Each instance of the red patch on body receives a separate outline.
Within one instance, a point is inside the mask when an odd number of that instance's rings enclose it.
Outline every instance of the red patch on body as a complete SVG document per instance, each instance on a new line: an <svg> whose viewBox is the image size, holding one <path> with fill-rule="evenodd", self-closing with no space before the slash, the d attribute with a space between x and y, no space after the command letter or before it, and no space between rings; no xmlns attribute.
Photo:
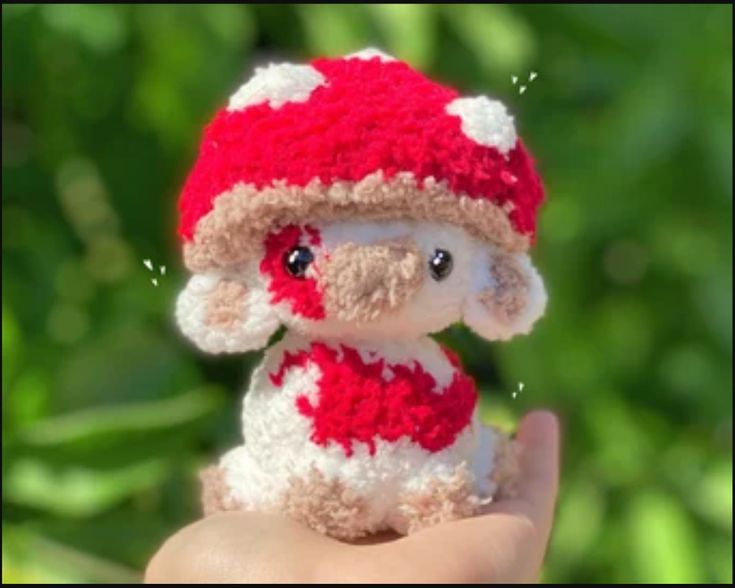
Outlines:
<svg viewBox="0 0 735 588"><path fill-rule="evenodd" d="M340 358L338 352L322 343L312 343L310 350L286 354L277 372L269 375L274 385L281 385L286 371L295 366L317 365L321 374L317 382L318 398L314 405L304 393L296 398L296 406L301 414L311 419L313 426L311 441L324 447L331 441L339 443L348 457L353 454L353 441L367 443L371 456L376 452L375 438L393 442L406 436L427 451L434 453L451 445L462 430L470 423L477 399L477 392L473 379L457 368L450 384L442 390L437 390L436 379L417 362L410 365L385 363L382 359L372 363L364 362L357 350L342 345ZM389 379L384 378L383 373L385 365L395 374Z"/></svg>
<svg viewBox="0 0 735 588"><path fill-rule="evenodd" d="M269 234L265 241L265 254L260 266L260 271L271 278L268 289L271 295L271 302L275 304L282 301L287 301L293 313L314 320L324 319L325 313L322 302L322 297L314 278L295 278L286 271L284 264L284 257L290 249L298 245L318 245L322 242L318 229L308 226L302 228L295 225L288 225L279 231Z"/></svg>
<svg viewBox="0 0 735 588"><path fill-rule="evenodd" d="M543 198L543 189L531 158L520 139L505 158L496 148L481 145L463 133L460 117L446 113L446 106L459 95L457 91L433 81L399 61L384 63L377 59L318 59L311 63L326 79L326 84L317 87L306 102L288 102L275 109L266 102L235 111L220 110L205 130L197 161L186 182L179 202L180 216L179 235L190 241L199 219L211 210L216 197L240 181L260 189L272 185L275 180L283 180L289 185L304 186L316 178L328 186L336 180L358 181L380 169L388 180L400 172L411 172L419 183L430 177L446 181L454 193L489 200L501 206L509 201L513 206L509 216L517 232L534 235L536 211Z"/></svg>

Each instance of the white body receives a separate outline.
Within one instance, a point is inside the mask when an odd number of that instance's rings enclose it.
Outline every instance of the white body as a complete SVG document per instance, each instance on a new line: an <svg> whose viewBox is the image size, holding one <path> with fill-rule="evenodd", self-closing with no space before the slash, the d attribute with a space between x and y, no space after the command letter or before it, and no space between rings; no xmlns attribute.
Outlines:
<svg viewBox="0 0 735 588"><path fill-rule="evenodd" d="M290 334L266 352L263 363L253 373L249 390L244 399L243 414L243 432L245 443L226 454L220 463L229 494L228 499L245 507L263 511L279 511L285 494L290 491L293 478L307 480L315 468L328 481L336 481L366 501L368 511L355 535L391 528L404 532L407 524L401 501L403 496L430 492L430 487L443 481L449 484L459 470L466 469L472 481L477 503L492 496L496 489L490 477L493 464L492 430L482 426L476 413L452 445L433 453L428 451L406 437L394 442L376 439L375 453L371 455L367 444L359 442L353 444L354 453L348 457L339 443L331 442L325 447L311 441L313 422L296 408L296 398L305 393L314 402L318 401L320 369L316 365L294 366L285 372L281 387L274 385L268 375L277 372L285 353L309 348L309 341L299 336ZM361 345L355 347L366 362L388 359L390 364L411 364L416 361L435 378L439 394L451 380L456 370L437 343L427 336L410 343ZM331 347L338 349L338 343L331 343Z"/></svg>
<svg viewBox="0 0 735 588"><path fill-rule="evenodd" d="M406 533L441 522L470 516L512 478L513 463L506 438L479 424L474 383L427 334L438 332L460 319L486 339L503 340L528 331L542 313L547 298L540 278L526 254L507 254L478 240L457 227L442 223L411 221L353 221L287 227L265 244L260 258L245 266L194 275L178 300L177 315L182 331L209 352L237 352L263 347L280 323L290 328L282 341L270 348L252 377L242 412L244 444L228 453L204 475L205 510L244 509L284 513L326 534L347 539L390 528ZM326 410L338 428L354 414L351 396L358 405L372 407L366 422L359 413L339 436L321 437L314 413L308 415L299 402ZM282 268L294 247L309 248L311 261L301 276L292 277ZM436 279L429 265L439 249L452 255L451 271ZM437 433L443 440L435 444L420 435ZM321 364L315 360L314 345L322 349ZM325 385L323 369L333 372ZM393 393L409 390L408 396Z"/></svg>

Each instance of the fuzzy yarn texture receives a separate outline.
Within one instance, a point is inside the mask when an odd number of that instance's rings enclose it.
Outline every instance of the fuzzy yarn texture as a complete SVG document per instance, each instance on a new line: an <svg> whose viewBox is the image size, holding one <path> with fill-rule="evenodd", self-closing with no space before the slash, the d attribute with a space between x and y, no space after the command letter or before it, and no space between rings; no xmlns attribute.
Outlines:
<svg viewBox="0 0 735 588"><path fill-rule="evenodd" d="M292 247L301 244L320 245L319 233L310 226L306 226L303 230L299 227L294 225L288 225L281 230L270 234L265 241L265 254L260 265L261 272L270 278L270 284L268 289L271 294L271 302L275 304L285 301L289 304L293 312L304 317L317 320L324 318L325 314L322 302L322 297L314 277L309 277L302 280L296 280L289 276L283 265L283 258Z"/></svg>
<svg viewBox="0 0 735 588"><path fill-rule="evenodd" d="M282 384L284 372L289 368L314 363L322 375L317 383L319 394L314 404L306 395L299 395L295 402L299 412L313 421L312 442L324 446L333 441L342 447L347 458L353 454L353 441L366 443L372 456L376 453L375 439L393 442L405 436L430 453L434 453L452 444L460 431L470 423L477 397L474 381L458 368L448 386L438 391L435 378L415 361L413 365L387 364L383 358L367 364L353 347L341 346L341 358L336 351L321 343L313 343L308 351L303 350L296 354L286 354L278 371L270 375L271 381L277 386ZM385 368L392 376L386 379Z"/></svg>
<svg viewBox="0 0 735 588"><path fill-rule="evenodd" d="M274 89L275 100L249 101L242 109L220 109L204 132L197 161L186 182L179 202L180 214L179 234L186 240L192 240L197 222L212 210L214 199L238 184L252 185L261 190L279 181L302 187L317 179L327 186L338 181L358 181L379 170L387 180L401 172L410 172L420 183L429 178L447 183L453 194L488 200L507 208L515 231L532 237L535 233L537 209L543 198L543 189L532 160L521 140L516 140L511 120L500 103L483 98L460 98L456 91L429 79L401 61L384 61L377 55L371 58L315 59L311 65L315 74L307 79L308 99L303 86L296 87L293 100L285 101L284 82ZM301 68L296 84L306 75ZM495 121L493 129L487 130L488 121Z"/></svg>
<svg viewBox="0 0 735 588"><path fill-rule="evenodd" d="M389 529L403 534L476 514L489 501L512 494L518 474L517 445L480 421L476 383L463 369L457 355L429 337L460 321L486 340L503 341L528 332L545 311L547 290L528 253L535 236L537 210L544 197L541 181L504 104L484 96L465 97L377 50L365 50L345 57L260 67L206 127L199 154L178 201L184 261L193 275L177 299L176 315L181 331L201 349L211 353L242 353L264 348L282 326L286 332L266 353L252 374L241 412L242 441L202 474L204 513L238 509L284 514L334 538L351 539Z"/></svg>

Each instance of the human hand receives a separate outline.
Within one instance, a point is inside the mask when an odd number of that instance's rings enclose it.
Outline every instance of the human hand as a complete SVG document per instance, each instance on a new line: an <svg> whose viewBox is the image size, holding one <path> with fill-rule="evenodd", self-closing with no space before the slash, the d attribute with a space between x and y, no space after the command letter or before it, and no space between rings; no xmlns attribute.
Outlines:
<svg viewBox="0 0 735 588"><path fill-rule="evenodd" d="M368 583L467 583L471 582L502 583L537 581L550 535L557 492L559 463L559 427L555 416L547 411L530 412L522 421L516 437L521 447L521 473L518 496L491 504L481 516L435 526L405 537L385 534L357 544L343 543L317 533L287 518L257 513L230 512L213 515L184 528L166 541L147 566L145 581L151 583L308 583L345 582Z"/></svg>

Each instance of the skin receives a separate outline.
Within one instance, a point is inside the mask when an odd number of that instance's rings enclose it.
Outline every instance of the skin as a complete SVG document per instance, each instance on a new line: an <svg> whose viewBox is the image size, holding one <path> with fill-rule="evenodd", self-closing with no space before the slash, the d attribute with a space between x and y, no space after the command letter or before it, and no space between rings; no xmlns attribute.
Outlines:
<svg viewBox="0 0 735 588"><path fill-rule="evenodd" d="M558 485L559 457L559 427L555 415L544 411L528 413L519 426L517 438L521 446L521 474L518 497L492 503L483 515L433 527L405 537L386 534L358 544L343 543L316 533L288 519L272 515L238 512L217 514L185 527L166 541L149 563L145 576L146 583L305 583L309 582L402 583L526 583L538 580L552 525Z"/></svg>

